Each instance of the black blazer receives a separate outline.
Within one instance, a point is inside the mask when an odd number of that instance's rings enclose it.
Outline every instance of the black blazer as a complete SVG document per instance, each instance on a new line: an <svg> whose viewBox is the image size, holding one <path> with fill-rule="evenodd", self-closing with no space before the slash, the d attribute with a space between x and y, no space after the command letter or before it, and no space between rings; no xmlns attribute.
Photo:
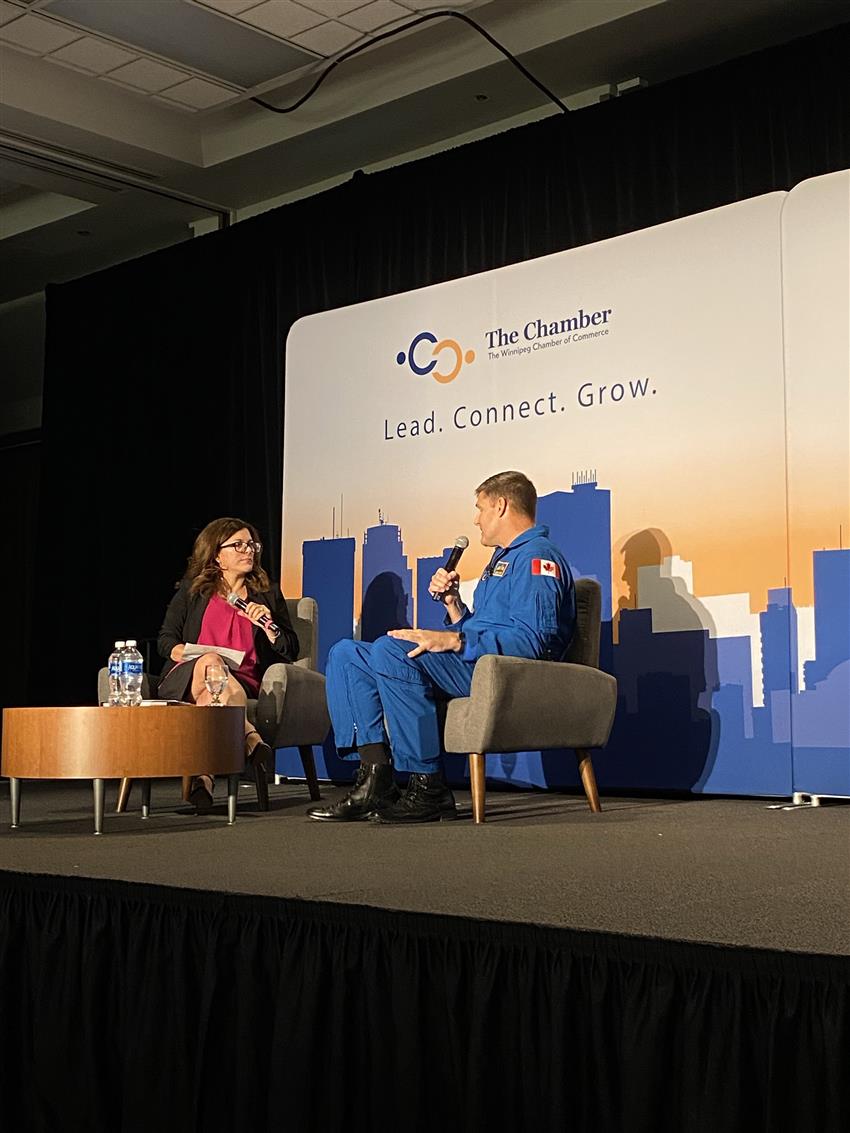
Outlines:
<svg viewBox="0 0 850 1133"><path fill-rule="evenodd" d="M167 660L162 672L162 677L175 666L169 655L176 644L196 642L209 598L200 594L189 594L190 582L183 579L167 608L157 641L158 653ZM286 603L277 584L273 582L268 591L252 593L250 598L270 608L272 619L281 629L275 642L271 643L263 629L254 626L254 641L261 678L270 665L281 662L292 662L298 659L299 644L297 635L291 624Z"/></svg>

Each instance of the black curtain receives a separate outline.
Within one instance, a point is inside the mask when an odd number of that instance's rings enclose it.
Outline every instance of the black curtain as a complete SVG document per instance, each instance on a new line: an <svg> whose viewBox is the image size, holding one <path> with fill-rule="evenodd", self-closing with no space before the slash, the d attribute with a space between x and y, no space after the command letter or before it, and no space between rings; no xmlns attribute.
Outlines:
<svg viewBox="0 0 850 1133"><path fill-rule="evenodd" d="M215 515L238 514L259 524L268 548L264 561L275 568L280 554L284 349L288 328L302 315L391 294L594 241L774 190L785 190L808 177L850 166L850 24L698 74L374 175L359 175L340 188L107 271L48 290L42 489L31 629L35 648L29 683L30 703L90 703L96 674L116 636L152 637L197 531ZM57 681L53 644L58 634L75 659Z"/></svg>
<svg viewBox="0 0 850 1133"><path fill-rule="evenodd" d="M850 959L783 954L337 905L177 890L115 882L0 873L0 1086L4 1128L25 1133L148 1133L152 1130L353 1133L507 1130L550 1133L843 1133L850 1122Z"/></svg>

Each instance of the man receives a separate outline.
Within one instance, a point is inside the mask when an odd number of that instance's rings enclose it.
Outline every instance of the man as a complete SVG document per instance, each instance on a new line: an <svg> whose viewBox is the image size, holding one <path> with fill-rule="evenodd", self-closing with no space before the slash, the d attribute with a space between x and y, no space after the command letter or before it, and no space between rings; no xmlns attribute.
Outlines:
<svg viewBox="0 0 850 1133"><path fill-rule="evenodd" d="M533 483L524 474L510 470L488 478L476 490L475 519L482 545L496 549L475 590L473 613L460 600L458 572L439 569L432 578L428 591L445 603L447 631L396 629L372 643L343 640L330 651L326 672L327 699L337 747L343 759L359 754L360 764L353 789L337 804L311 807L307 815L319 821L355 821L369 818L382 824L407 824L457 818L455 800L442 772L437 701L469 695L475 664L482 655L497 654L536 659L561 660L569 644L575 624L575 591L570 569L563 555L548 538L548 528L535 525L537 495ZM407 788L401 795L393 780L392 766L410 773Z"/></svg>

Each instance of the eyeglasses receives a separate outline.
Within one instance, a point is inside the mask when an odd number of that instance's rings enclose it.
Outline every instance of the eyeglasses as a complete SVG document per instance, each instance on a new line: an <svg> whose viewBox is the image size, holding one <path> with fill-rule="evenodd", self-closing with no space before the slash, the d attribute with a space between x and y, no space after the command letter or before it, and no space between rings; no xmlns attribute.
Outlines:
<svg viewBox="0 0 850 1133"><path fill-rule="evenodd" d="M238 553L242 553L249 551L258 556L262 549L262 543L258 541L248 541L238 540L227 544L220 545L219 549L234 548Z"/></svg>

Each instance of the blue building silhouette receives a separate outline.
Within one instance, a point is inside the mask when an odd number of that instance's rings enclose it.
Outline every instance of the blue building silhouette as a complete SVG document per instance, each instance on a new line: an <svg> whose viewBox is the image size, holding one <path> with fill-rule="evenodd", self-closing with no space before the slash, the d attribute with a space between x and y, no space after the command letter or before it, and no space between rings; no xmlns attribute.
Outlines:
<svg viewBox="0 0 850 1133"><path fill-rule="evenodd" d="M830 675L833 669L850 658L850 550L823 550L813 552L816 657L804 664L805 688L811 690Z"/></svg>
<svg viewBox="0 0 850 1133"><path fill-rule="evenodd" d="M344 638L351 638L353 630L354 571L355 538L307 540L302 545L303 567L302 594L315 598L318 604L319 617L318 668L324 673L328 652L334 643Z"/></svg>
<svg viewBox="0 0 850 1133"><path fill-rule="evenodd" d="M364 536L362 566L361 640L372 642L392 628L410 627L413 623L412 576L403 547L400 529L397 525L384 523L382 515L378 524L367 529Z"/></svg>
<svg viewBox="0 0 850 1133"><path fill-rule="evenodd" d="M416 628L426 629L445 629L445 608L441 602L435 602L431 597L428 591L428 586L434 573L446 563L452 548L445 548L441 556L421 557L417 561L416 618Z"/></svg>
<svg viewBox="0 0 850 1133"><path fill-rule="evenodd" d="M773 692L796 692L798 687L798 646L797 613L792 601L791 589L787 587L768 589L768 604L766 610L759 614L761 632L762 654L762 675L765 704L769 702Z"/></svg>
<svg viewBox="0 0 850 1133"><path fill-rule="evenodd" d="M549 527L550 538L566 556L575 576L593 577L602 585L602 622L610 621L612 614L611 545L611 491L598 488L596 478L589 478L573 483L571 491L556 491L540 497L538 501L537 521Z"/></svg>

